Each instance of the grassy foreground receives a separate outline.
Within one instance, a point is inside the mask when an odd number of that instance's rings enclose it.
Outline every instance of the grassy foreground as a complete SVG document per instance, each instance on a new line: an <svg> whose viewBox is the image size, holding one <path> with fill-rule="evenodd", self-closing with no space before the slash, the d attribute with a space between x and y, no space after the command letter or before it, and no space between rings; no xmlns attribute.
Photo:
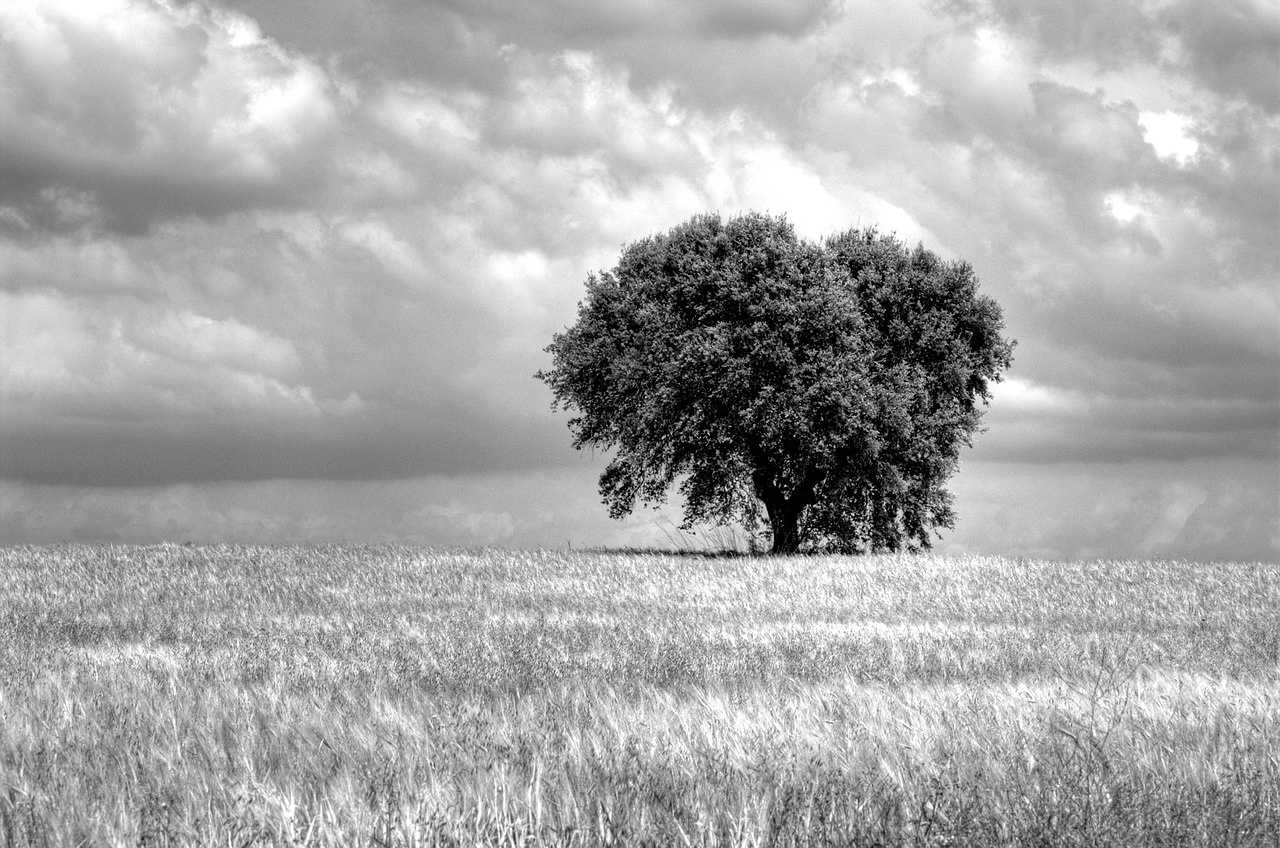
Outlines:
<svg viewBox="0 0 1280 848"><path fill-rule="evenodd" d="M1149 562L1054 563L991 558L890 557L750 559L564 552L445 552L403 547L112 547L0 548L0 845L477 845L1280 845L1280 565Z"/></svg>

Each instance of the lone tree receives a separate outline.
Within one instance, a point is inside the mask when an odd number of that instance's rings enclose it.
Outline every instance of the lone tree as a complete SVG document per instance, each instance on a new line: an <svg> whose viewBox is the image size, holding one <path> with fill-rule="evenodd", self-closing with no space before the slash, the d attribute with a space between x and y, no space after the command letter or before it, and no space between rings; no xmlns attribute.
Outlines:
<svg viewBox="0 0 1280 848"><path fill-rule="evenodd" d="M655 506L677 480L685 502L684 524L744 522L754 530L763 505L775 554L807 549L852 552L929 548L933 528L953 526L952 496L944 486L979 424L990 386L1010 364L1013 342L1002 337L1002 313L996 301L978 293L978 281L968 263L943 260L920 245L913 249L873 228L848 230L816 244L798 238L786 218L753 213L725 220L712 213L625 247L615 269L589 276L576 323L552 339L553 367L536 375L551 387L557 405L577 413L569 422L575 446L617 450L600 479L600 491L614 519L629 514L638 499Z"/></svg>

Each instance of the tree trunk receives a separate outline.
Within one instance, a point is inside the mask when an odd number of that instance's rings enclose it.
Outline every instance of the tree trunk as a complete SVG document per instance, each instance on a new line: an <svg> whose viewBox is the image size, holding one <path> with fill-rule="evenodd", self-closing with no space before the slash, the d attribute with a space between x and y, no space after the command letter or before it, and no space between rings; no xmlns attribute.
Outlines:
<svg viewBox="0 0 1280 848"><path fill-rule="evenodd" d="M801 542L798 528L800 513L804 506L786 502L776 502L767 506L772 536L772 547L770 553L774 555L784 555L797 553Z"/></svg>
<svg viewBox="0 0 1280 848"><path fill-rule="evenodd" d="M755 485L755 496L760 498L769 517L769 530L773 535L773 546L768 553L795 553L800 551L800 515L813 499L814 490L822 479L823 475L811 470L790 493L783 492L773 480L773 476L762 463L755 470L752 481Z"/></svg>
<svg viewBox="0 0 1280 848"><path fill-rule="evenodd" d="M801 482L788 495L775 484L770 473L764 470L763 466L756 469L753 481L757 496L763 503L767 512L772 535L771 554L778 555L796 554L802 541L799 530L799 520L802 512L812 501L816 488L823 478L823 474L813 470L807 472Z"/></svg>

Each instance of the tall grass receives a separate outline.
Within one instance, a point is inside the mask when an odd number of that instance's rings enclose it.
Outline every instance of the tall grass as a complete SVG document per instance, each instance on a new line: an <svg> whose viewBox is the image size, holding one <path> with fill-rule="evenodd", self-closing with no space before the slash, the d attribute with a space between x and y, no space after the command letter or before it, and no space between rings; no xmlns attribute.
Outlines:
<svg viewBox="0 0 1280 848"><path fill-rule="evenodd" d="M1008 845L1280 845L1280 566L1159 562L1055 563L995 558L715 558L575 552L437 551L403 547L110 547L0 548L0 845Z"/></svg>

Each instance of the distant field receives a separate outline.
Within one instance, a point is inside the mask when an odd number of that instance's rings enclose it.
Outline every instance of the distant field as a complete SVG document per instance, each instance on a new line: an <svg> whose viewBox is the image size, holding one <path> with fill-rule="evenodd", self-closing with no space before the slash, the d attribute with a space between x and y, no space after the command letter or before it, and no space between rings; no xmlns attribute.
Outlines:
<svg viewBox="0 0 1280 848"><path fill-rule="evenodd" d="M928 845L1280 845L1280 565L1143 562L1056 563L992 558L881 557L756 559L565 552L446 552L403 547L66 547L0 549L0 845Z"/></svg>

